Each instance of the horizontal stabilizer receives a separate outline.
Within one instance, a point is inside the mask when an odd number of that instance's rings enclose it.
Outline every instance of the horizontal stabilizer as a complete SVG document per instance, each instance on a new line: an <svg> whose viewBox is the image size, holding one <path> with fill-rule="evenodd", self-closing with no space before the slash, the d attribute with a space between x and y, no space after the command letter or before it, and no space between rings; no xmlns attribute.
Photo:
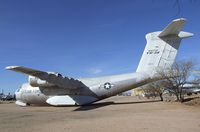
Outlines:
<svg viewBox="0 0 200 132"><path fill-rule="evenodd" d="M173 20L165 29L164 27L164 29L159 35L159 37L162 37L174 35L177 36L182 37L186 38L184 37L189 37L193 35L193 34L190 33L186 35L186 32L183 33L182 31L180 35L179 34L186 21L186 19L184 18L180 18L178 19Z"/></svg>
<svg viewBox="0 0 200 132"><path fill-rule="evenodd" d="M181 31L178 35L180 38L185 38L192 37L194 34L193 33Z"/></svg>

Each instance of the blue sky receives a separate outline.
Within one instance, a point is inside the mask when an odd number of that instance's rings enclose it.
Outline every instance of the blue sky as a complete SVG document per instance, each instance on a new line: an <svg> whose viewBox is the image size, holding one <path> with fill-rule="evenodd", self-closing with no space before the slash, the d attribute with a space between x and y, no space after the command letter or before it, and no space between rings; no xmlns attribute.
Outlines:
<svg viewBox="0 0 200 132"><path fill-rule="evenodd" d="M144 48L146 44L145 35L149 32L161 30L172 20L177 18L184 17L188 20L184 28L185 31L190 31L196 35L191 38L183 40L178 54L177 59L192 59L200 63L200 14L200 1L188 0L180 0L180 11L174 0L113 0L52 0L0 0L0 90L4 89L5 92L13 92L23 83L27 81L27 77L21 74L5 70L5 67L11 65L17 65L29 67L46 71L55 71L67 76L78 78L79 77L91 77L115 74L132 72L136 70L138 64Z"/></svg>

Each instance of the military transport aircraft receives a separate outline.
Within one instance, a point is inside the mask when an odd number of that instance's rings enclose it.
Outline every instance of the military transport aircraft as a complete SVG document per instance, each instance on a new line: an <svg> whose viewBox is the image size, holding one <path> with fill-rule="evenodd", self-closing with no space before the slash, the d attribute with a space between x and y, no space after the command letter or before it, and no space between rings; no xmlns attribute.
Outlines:
<svg viewBox="0 0 200 132"><path fill-rule="evenodd" d="M22 73L28 75L28 83L23 84L16 92L16 104L22 106L26 106L32 104L39 104L37 105L47 104L55 106L74 105L83 105L90 104L97 101L116 95L123 92L143 85L160 79L155 72L157 68L161 67L164 68L170 67L173 63L175 59L181 40L185 38L193 36L193 33L185 32L181 31L181 30L186 20L187 19L181 18L172 21L164 30L150 33L149 32L146 36L147 43L138 67L136 72L127 74L115 75L102 77L90 78L82 78L76 79L69 77L64 76L58 73L52 72L46 72L20 66L9 66L5 69L11 70Z"/></svg>

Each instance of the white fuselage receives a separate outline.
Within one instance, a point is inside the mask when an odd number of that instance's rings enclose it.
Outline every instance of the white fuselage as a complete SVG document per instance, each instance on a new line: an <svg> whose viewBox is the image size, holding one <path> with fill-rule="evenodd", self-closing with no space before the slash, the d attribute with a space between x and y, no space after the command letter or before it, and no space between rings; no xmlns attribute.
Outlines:
<svg viewBox="0 0 200 132"><path fill-rule="evenodd" d="M80 90L78 89L70 90L63 88L58 88L60 89L54 87L46 89L47 88L37 87L33 87L28 83L23 84L20 89L16 91L16 98L18 102L26 104L37 104L64 105L76 105L74 104L81 105L88 104L108 97L113 96L120 93L134 88L143 85L143 83L147 83L147 81L151 82L155 77L150 77L148 74L144 73L132 73L130 74L126 74L110 76L105 77L89 78L83 78L78 80L82 81L87 87L85 88ZM63 102L61 101L59 104L57 100L66 100Z"/></svg>

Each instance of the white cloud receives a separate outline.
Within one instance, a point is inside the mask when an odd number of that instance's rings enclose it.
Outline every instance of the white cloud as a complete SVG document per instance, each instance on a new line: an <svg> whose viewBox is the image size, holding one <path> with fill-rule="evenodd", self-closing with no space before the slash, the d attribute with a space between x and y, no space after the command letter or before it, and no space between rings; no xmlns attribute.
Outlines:
<svg viewBox="0 0 200 132"><path fill-rule="evenodd" d="M92 68L89 70L90 74L98 74L104 71L100 68Z"/></svg>

